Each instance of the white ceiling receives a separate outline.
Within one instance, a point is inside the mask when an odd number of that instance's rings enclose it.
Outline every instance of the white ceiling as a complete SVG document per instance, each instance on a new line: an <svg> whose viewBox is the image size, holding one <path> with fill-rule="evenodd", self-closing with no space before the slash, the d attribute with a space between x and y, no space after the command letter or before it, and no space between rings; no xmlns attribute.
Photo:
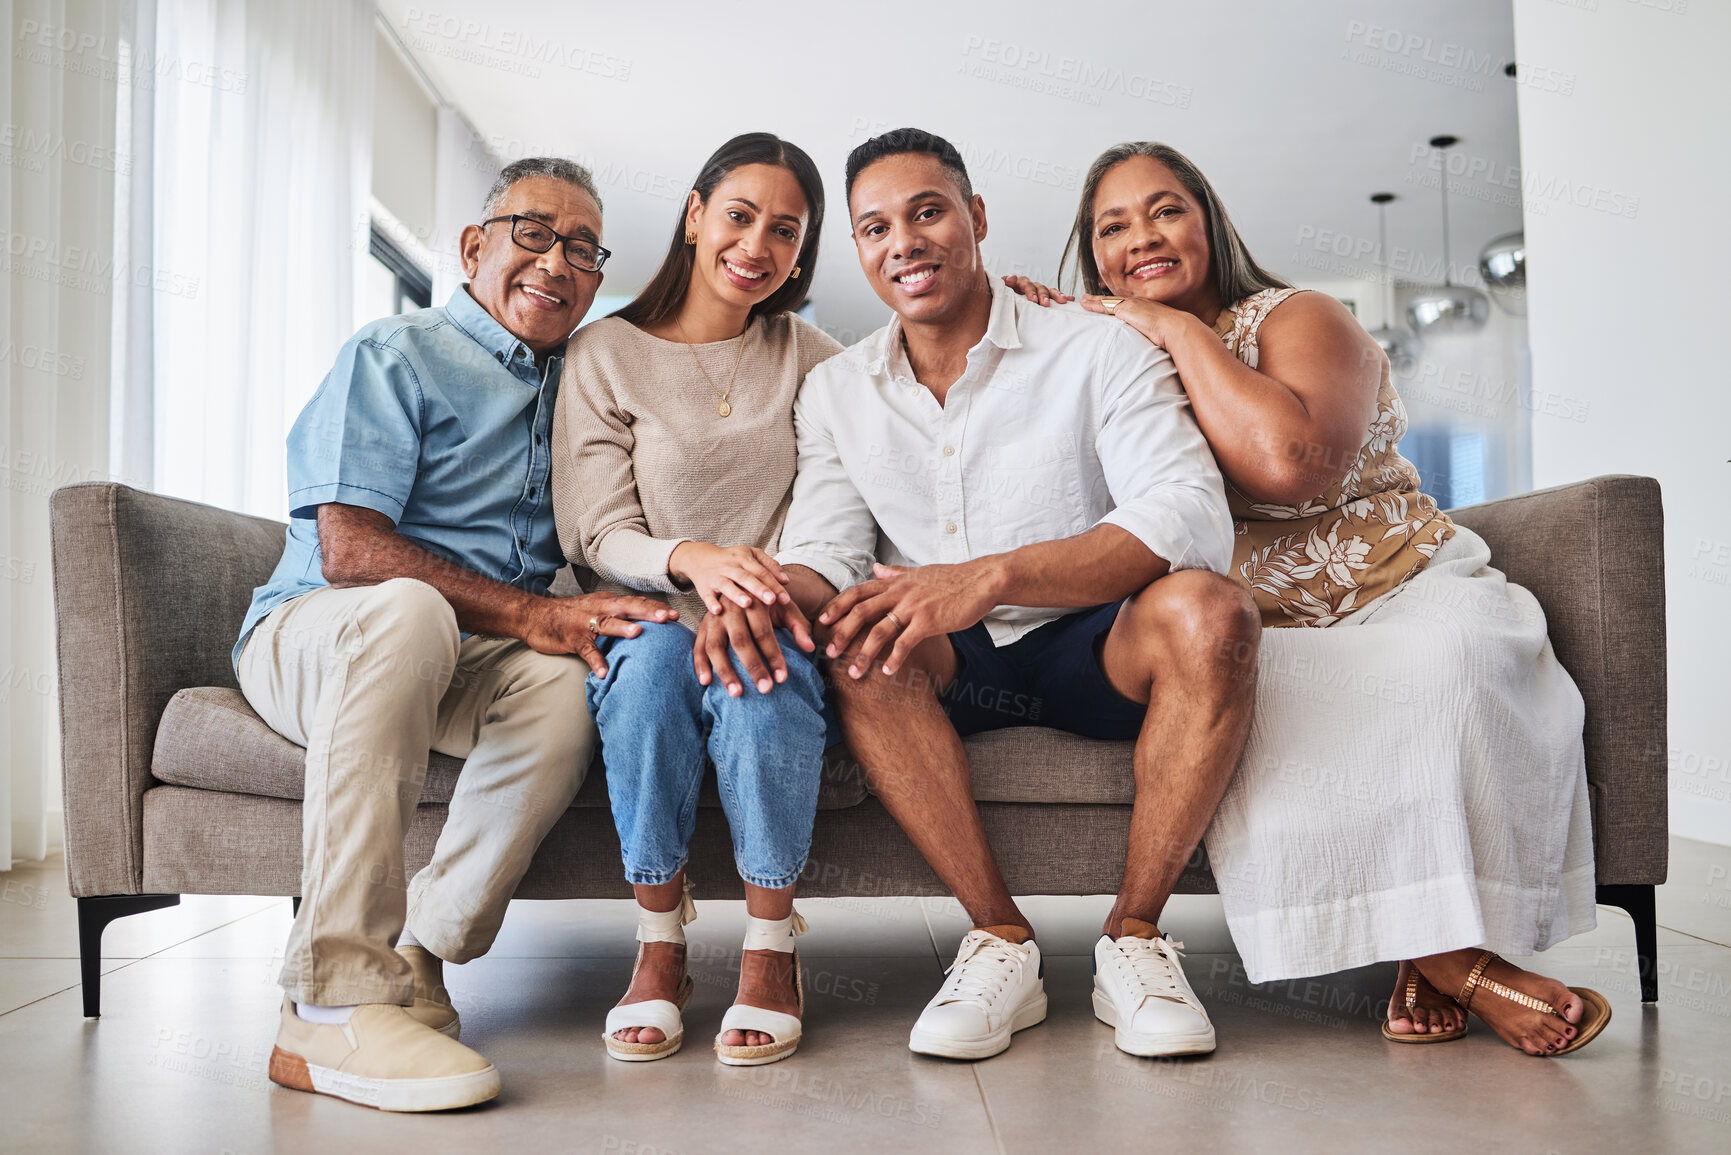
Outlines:
<svg viewBox="0 0 1731 1155"><path fill-rule="evenodd" d="M1051 277L1076 206L1080 176L1100 149L1124 139L1159 139L1187 153L1209 175L1258 259L1279 273L1312 279L1344 273L1315 244L1327 234L1346 234L1347 262L1358 238L1376 239L1373 190L1401 194L1389 208L1389 244L1433 263L1441 252L1439 200L1430 153L1414 154L1432 134L1455 133L1474 172L1455 180L1451 223L1455 262L1469 267L1486 239L1521 227L1515 85L1501 70L1514 53L1510 0L1459 0L1421 6L1389 0L1251 0L1077 5L1057 0L999 0L987 5L918 0L730 5L682 0L571 4L532 0L381 0L380 10L433 82L505 160L543 152L574 156L597 168L605 201L609 293L630 291L647 279L668 241L684 191L707 153L738 131L770 130L806 148L823 173L832 204L814 296L822 323L847 340L880 325L885 311L858 274L839 201L847 151L876 131L909 123L941 133L962 147L989 215L988 261L997 269ZM1018 61L1044 52L1044 64Z"/></svg>

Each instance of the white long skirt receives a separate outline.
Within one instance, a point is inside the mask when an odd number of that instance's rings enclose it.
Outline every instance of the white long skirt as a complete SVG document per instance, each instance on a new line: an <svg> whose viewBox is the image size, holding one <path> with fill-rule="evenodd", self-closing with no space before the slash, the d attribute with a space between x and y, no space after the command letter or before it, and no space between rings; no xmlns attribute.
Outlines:
<svg viewBox="0 0 1731 1155"><path fill-rule="evenodd" d="M1595 926L1594 869L1583 745L1583 699L1548 642L1543 611L1533 596L1492 568L1484 539L1462 526L1416 578L1377 604L1331 628L1274 628L1262 634L1256 714L1244 758L1205 839L1231 932L1252 982L1278 981L1479 945L1510 955L1529 955Z"/></svg>

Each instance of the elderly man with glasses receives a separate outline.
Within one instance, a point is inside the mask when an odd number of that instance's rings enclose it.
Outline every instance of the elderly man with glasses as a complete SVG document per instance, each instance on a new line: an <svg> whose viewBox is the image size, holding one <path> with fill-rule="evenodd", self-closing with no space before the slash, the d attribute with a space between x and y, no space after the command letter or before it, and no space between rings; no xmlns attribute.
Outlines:
<svg viewBox="0 0 1731 1155"><path fill-rule="evenodd" d="M589 669L606 670L595 637L636 635L639 621L669 621L677 614L655 600L607 595L547 597L562 558L548 492L550 435L562 350L602 283L601 205L588 171L565 160L529 157L505 168L489 193L480 223L463 229L460 259L469 282L440 307L369 323L348 342L287 438L291 523L283 556L269 582L256 591L233 656L240 686L263 720L306 751L302 900L284 955L282 1018L268 1073L273 1082L389 1110L435 1110L476 1104L498 1094L497 1069L457 1040L460 1023L443 990L442 961L465 962L488 950L535 849L580 788L597 739L583 695ZM423 787L430 749L466 759L429 864L406 880L403 843Z"/></svg>

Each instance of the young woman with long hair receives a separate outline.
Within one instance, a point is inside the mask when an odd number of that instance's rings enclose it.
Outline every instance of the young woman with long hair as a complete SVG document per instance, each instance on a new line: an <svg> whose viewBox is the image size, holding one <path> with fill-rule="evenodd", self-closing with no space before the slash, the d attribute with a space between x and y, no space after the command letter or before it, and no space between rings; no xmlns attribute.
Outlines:
<svg viewBox="0 0 1731 1155"><path fill-rule="evenodd" d="M637 638L609 640L607 676L588 682L627 876L639 901L639 954L630 989L609 1015L604 1036L610 1055L629 1062L656 1059L677 1051L683 1039L682 1009L690 991L682 926L693 917L684 870L706 764L713 761L750 916L736 1002L724 1018L715 1049L724 1064L753 1065L784 1059L800 1042L802 1002L793 937L805 929L791 902L810 846L826 732L823 680L812 658L811 630L781 585L784 574L773 560L795 473L793 399L806 372L841 346L797 316L815 268L824 206L820 177L806 152L768 133L751 133L730 140L705 162L682 208L666 257L649 285L625 308L580 330L569 343L554 425L554 508L567 557L597 574L600 589L660 592L680 611L679 623L648 625Z"/></svg>

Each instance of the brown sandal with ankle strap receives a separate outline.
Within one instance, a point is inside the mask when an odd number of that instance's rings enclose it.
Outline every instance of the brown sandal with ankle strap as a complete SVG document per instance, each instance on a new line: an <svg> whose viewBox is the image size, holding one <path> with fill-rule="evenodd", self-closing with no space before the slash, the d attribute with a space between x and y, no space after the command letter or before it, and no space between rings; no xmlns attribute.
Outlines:
<svg viewBox="0 0 1731 1155"><path fill-rule="evenodd" d="M1384 1038L1397 1043L1439 1043L1457 1040L1467 1035L1467 1027L1464 1022L1460 1028L1444 1032L1410 1033L1405 1034L1392 1032L1386 1013L1381 1029ZM1421 976L1417 966L1408 962L1409 977L1405 989L1405 1007L1410 1018L1415 1008L1417 999L1417 986Z"/></svg>
<svg viewBox="0 0 1731 1155"><path fill-rule="evenodd" d="M1456 999L1460 1006L1470 1013L1472 998L1480 987L1534 1011L1562 1018L1555 1008L1542 1000L1511 988L1484 976L1484 971L1492 960L1502 961L1494 952L1484 949L1477 959ZM1578 1032L1577 1037L1557 1051L1545 1053L1535 1057L1558 1057L1582 1048L1599 1034L1610 1021L1612 1013L1608 1001L1598 992L1589 988L1569 987L1571 991L1581 997L1585 1005L1581 1021L1572 1025Z"/></svg>

